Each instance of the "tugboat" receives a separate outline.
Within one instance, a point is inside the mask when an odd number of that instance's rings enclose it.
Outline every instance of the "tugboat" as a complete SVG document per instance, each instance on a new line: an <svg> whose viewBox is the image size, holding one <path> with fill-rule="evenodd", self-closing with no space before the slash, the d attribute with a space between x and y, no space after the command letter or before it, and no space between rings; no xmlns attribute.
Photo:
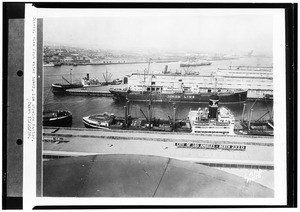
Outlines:
<svg viewBox="0 0 300 212"><path fill-rule="evenodd" d="M190 110L188 117L189 117L192 133L200 134L221 135L234 135L235 118L230 110L225 107L218 107L219 100L219 96L216 94L212 94L209 99L209 108L200 108L197 110Z"/></svg>
<svg viewBox="0 0 300 212"><path fill-rule="evenodd" d="M56 111L44 111L43 114L43 126L49 126L66 127L70 127L72 124L72 113L69 111L64 111L58 110Z"/></svg>

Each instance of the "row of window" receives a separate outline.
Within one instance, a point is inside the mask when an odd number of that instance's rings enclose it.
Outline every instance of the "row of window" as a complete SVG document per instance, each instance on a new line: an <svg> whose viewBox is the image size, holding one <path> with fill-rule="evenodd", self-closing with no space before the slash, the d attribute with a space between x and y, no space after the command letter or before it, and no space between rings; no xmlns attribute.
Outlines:
<svg viewBox="0 0 300 212"><path fill-rule="evenodd" d="M198 129L204 128L208 128L212 129L211 128L223 129L227 129L230 127L228 126L216 126L212 127L202 126L196 126L194 127Z"/></svg>
<svg viewBox="0 0 300 212"><path fill-rule="evenodd" d="M241 83L236 83L239 81L234 81L234 83L223 82L221 83L217 83L217 86L220 85L223 87L230 85L246 87L264 87L262 86L272 87L273 85L273 84L269 82L261 83L257 82L249 84ZM182 84L185 86L187 86L194 87L195 85L202 86L200 85L210 86L214 86L214 83L211 83L199 82L196 84L192 82L186 82ZM151 82L151 85L156 85L167 86L171 85L174 86L176 85L181 86L181 84L180 83L168 82ZM130 82L127 84L131 85L135 85L139 84L143 87L144 83L138 82ZM150 83L146 83L145 85L150 85Z"/></svg>
<svg viewBox="0 0 300 212"><path fill-rule="evenodd" d="M193 131L196 133L217 133L224 134L228 134L229 132L224 131L226 132L214 131Z"/></svg>

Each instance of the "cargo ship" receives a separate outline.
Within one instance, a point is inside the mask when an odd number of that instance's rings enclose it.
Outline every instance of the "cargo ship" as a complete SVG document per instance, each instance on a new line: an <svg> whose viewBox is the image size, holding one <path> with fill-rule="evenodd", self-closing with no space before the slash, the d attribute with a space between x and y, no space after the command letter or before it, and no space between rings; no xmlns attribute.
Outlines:
<svg viewBox="0 0 300 212"><path fill-rule="evenodd" d="M196 93L190 92L186 92L181 90L169 88L164 88L159 92L152 92L148 90L144 91L136 91L129 89L131 88L119 89L112 88L108 90L113 94L114 101L118 101L123 102L127 99L131 101L142 102L147 102L150 97L153 102L165 102L188 103L203 103L208 101L210 96L213 94L210 88L206 92ZM247 90L238 89L230 91L223 92L219 92L218 94L222 103L236 103L245 102L247 98Z"/></svg>
<svg viewBox="0 0 300 212"><path fill-rule="evenodd" d="M159 131L168 132L177 131L186 132L190 132L190 127L187 122L181 120L179 121L177 120L175 124L176 126L173 125L172 120L168 120L152 118L150 122L143 118L134 118L130 116L124 117L118 117L113 114L104 113L98 114L86 116L82 120L86 128L92 128L104 130L131 130L154 131Z"/></svg>
<svg viewBox="0 0 300 212"><path fill-rule="evenodd" d="M273 100L273 78L272 67L262 67L258 66L248 67L241 66L235 67L231 66L226 69L218 69L210 73L204 72L200 72L192 70L188 70L172 72L168 71L168 66L166 66L164 70L160 73L159 72L152 74L148 72L142 73L133 73L126 78L129 90L137 90L142 91L142 87L148 86L151 89L161 90L162 88L171 87L180 87L183 82L183 89L187 91L194 88L199 89L201 93L211 92L214 87L218 93L233 91L240 89L247 90L247 99L252 99ZM257 71L252 71L254 69Z"/></svg>
<svg viewBox="0 0 300 212"><path fill-rule="evenodd" d="M116 79L111 81L111 74L108 75L107 71L106 70L106 75L103 74L103 76L105 81L104 82L100 82L98 79L94 78L90 78L89 73L87 73L85 77L82 78L80 83L72 83L72 74L70 71L70 81L65 78L62 75L62 79L67 83L63 84L57 83L52 84L52 91L54 94L61 95L66 94L68 89L82 88L83 86L84 88L91 87L95 87L109 85L117 85L122 83L123 81L120 79Z"/></svg>
<svg viewBox="0 0 300 212"><path fill-rule="evenodd" d="M81 83L73 83L72 80L72 69L70 69L70 81L68 80L63 76L62 75L62 79L66 82L65 84L59 83L53 83L52 86L52 90L53 94L58 95L63 95L65 94L67 89L79 88L83 87L83 84Z"/></svg>
<svg viewBox="0 0 300 212"><path fill-rule="evenodd" d="M56 95L61 95L65 94L67 89L69 89L80 88L84 86L81 84L72 84L74 83L66 84L55 83L53 84L52 85L52 92Z"/></svg>
<svg viewBox="0 0 300 212"><path fill-rule="evenodd" d="M175 104L173 108L174 114L173 118L169 117L169 119L159 119L152 117L151 106L149 102L148 115L147 117L141 109L141 111L145 118L141 118L131 117L129 110L129 101L127 101L127 106L124 106L125 113L124 117L118 117L113 114L104 113L100 114L91 115L83 117L82 120L86 128L94 128L104 130L134 130L151 131L174 132L172 131L181 132L190 132L190 126L188 121L182 120L175 120L175 113L176 111Z"/></svg>
<svg viewBox="0 0 300 212"><path fill-rule="evenodd" d="M209 101L209 97L213 94L217 94L222 102L223 103L236 103L245 102L247 99L247 90L239 89L234 89L229 90L219 89L203 88L196 86L191 88L184 86L183 82L180 82L178 87L170 86L169 87L157 86L152 82L150 86L137 85L133 87L126 87L122 89L116 88L110 88L109 90L113 95L114 100L117 101L123 102L127 100L131 101L142 102L149 101L150 98L154 102L163 102L196 103L204 103Z"/></svg>
<svg viewBox="0 0 300 212"><path fill-rule="evenodd" d="M217 94L219 96L222 103L236 103L245 102L247 99L247 90L241 89L230 89L222 88L218 83L218 77L213 75L208 78L207 82L203 83L197 82L203 78L203 76L186 74L182 75L174 74L167 74L167 66L162 74L153 74L145 73L144 74L134 73L128 78L128 83L127 87L121 88L110 88L109 90L113 95L114 100L117 101L123 102L127 100L131 101L142 102L149 101L149 99L153 102L200 103L204 103L209 101L209 97L213 94Z"/></svg>
<svg viewBox="0 0 300 212"><path fill-rule="evenodd" d="M64 84L56 83L52 84L52 92L57 95L62 95L67 93L67 89L72 89L84 87L94 87L101 86L105 85L105 82L99 82L99 80L97 79L91 79L88 73L87 73L86 77L85 77L81 79L81 83L72 83L72 79L71 82L70 82L62 76L62 79L67 82Z"/></svg>

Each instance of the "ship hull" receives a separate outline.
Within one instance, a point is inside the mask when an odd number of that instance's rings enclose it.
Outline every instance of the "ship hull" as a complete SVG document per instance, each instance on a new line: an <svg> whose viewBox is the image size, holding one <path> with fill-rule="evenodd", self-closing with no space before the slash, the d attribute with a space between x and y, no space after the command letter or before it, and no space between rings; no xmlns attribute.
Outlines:
<svg viewBox="0 0 300 212"><path fill-rule="evenodd" d="M112 130L108 127L101 126L93 123L92 123L87 120L83 119L83 123L86 128L92 128L106 130Z"/></svg>
<svg viewBox="0 0 300 212"><path fill-rule="evenodd" d="M186 67L201 66L208 66L212 64L213 63L198 63L194 64L180 64L180 67Z"/></svg>
<svg viewBox="0 0 300 212"><path fill-rule="evenodd" d="M68 112L65 112L65 114L60 116L59 114L57 117L47 117L47 113L51 113L52 112L47 112L44 114L43 115L43 126L49 126L66 127L71 127L72 125L72 114ZM53 113L58 113L54 111Z"/></svg>
<svg viewBox="0 0 300 212"><path fill-rule="evenodd" d="M52 92L56 95L62 95L66 94L66 90L69 89L84 87L82 85L78 84L52 84Z"/></svg>
<svg viewBox="0 0 300 212"><path fill-rule="evenodd" d="M130 101L137 101L146 102L150 100L153 102L168 102L191 103L205 103L209 101L209 97L213 94L209 92L205 93L196 93L198 94L190 93L177 93L171 94L143 92L132 92L116 90L110 89L110 91L113 95L115 100L117 101L121 101L121 102L129 100ZM237 91L235 92L229 92L219 93L218 95L221 103L236 103L245 102L247 99L247 91Z"/></svg>
<svg viewBox="0 0 300 212"><path fill-rule="evenodd" d="M87 116L82 119L83 123L86 128L93 128L103 130L121 130L148 131L153 131L170 132L174 131L174 129L171 125L170 120L166 120L156 119L156 121L152 122L151 127L150 129L145 119L133 118L132 117L132 122L136 123L135 124L127 126L127 127L123 124L125 121L125 119L119 118L117 123L109 125L101 124L101 120L99 121L95 120L95 118L91 118L91 116ZM180 121L176 121L175 127L175 131L178 132L191 132L190 127L190 125L185 122Z"/></svg>

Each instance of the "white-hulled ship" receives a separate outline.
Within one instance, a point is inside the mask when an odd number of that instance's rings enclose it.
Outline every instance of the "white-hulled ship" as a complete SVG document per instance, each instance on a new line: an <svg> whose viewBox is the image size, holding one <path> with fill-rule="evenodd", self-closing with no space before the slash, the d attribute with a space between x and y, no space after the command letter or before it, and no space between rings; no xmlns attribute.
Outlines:
<svg viewBox="0 0 300 212"><path fill-rule="evenodd" d="M212 63L206 60L195 60L193 61L188 61L182 62L180 63L180 67L184 67L197 66L204 66L211 65Z"/></svg>
<svg viewBox="0 0 300 212"><path fill-rule="evenodd" d="M190 110L188 117L190 122L192 133L217 135L215 134L226 135L234 135L235 118L234 117L230 110L224 107L218 107L219 99L218 95L212 95L209 99L209 108L200 108L197 110Z"/></svg>

